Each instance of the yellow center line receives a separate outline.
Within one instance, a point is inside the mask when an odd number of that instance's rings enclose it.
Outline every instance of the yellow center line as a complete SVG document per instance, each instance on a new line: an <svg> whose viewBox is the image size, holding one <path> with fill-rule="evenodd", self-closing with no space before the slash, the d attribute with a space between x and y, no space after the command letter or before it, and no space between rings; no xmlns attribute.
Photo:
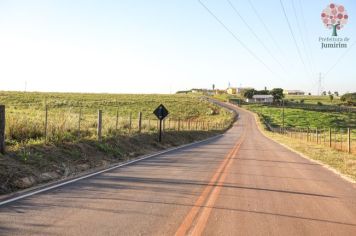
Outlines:
<svg viewBox="0 0 356 236"><path fill-rule="evenodd" d="M199 197L196 201L191 209L179 227L175 234L177 236L182 236L187 234L200 210L203 206L204 202L208 199L207 203L208 207L204 209L198 220L196 225L193 230L193 235L197 234L201 234L205 227L205 225L210 214L211 208L214 204L220 192L221 186L215 186L219 183L223 183L226 177L226 172L228 168L232 164L232 159L238 151L240 146L244 139L246 133L244 128L244 132L242 136L239 140L229 152L225 157L223 161L215 172L213 176Z"/></svg>

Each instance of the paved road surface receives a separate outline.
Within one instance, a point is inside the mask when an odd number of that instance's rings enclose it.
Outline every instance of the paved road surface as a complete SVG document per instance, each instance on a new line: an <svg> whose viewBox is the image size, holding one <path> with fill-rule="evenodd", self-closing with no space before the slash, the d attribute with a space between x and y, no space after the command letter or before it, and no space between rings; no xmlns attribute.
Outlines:
<svg viewBox="0 0 356 236"><path fill-rule="evenodd" d="M186 235L324 235L356 235L356 185L347 182L324 168L293 153L263 136L258 130L252 115L240 110L240 119L224 136L210 141L165 154L83 180L0 207L0 235Z"/></svg>

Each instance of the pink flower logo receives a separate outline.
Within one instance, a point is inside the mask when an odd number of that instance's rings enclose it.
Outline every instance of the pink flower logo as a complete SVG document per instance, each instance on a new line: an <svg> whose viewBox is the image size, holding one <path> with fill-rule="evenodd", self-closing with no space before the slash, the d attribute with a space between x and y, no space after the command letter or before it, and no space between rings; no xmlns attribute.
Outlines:
<svg viewBox="0 0 356 236"><path fill-rule="evenodd" d="M346 10L345 10L344 6L331 3L322 11L321 15L321 19L323 23L328 29L332 29L332 36L337 36L337 31L341 29L346 25L348 21L348 17L349 17Z"/></svg>

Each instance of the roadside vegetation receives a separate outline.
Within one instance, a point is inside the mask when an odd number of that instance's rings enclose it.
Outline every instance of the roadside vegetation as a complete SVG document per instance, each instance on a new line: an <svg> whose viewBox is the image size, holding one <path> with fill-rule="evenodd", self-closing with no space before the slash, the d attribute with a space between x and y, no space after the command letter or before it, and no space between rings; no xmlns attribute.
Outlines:
<svg viewBox="0 0 356 236"><path fill-rule="evenodd" d="M316 111L297 108L284 107L284 123L285 127L300 128L332 128L341 129L352 128L352 129L356 128L356 112L344 112ZM283 110L282 106L275 106L256 104L247 104L242 106L261 115L266 122L275 127L282 127L283 121Z"/></svg>
<svg viewBox="0 0 356 236"><path fill-rule="evenodd" d="M312 129L319 128L319 143L315 135L315 130L309 134L309 141L306 137L306 133L301 133L303 136L297 133L289 135L288 132L285 134L270 131L270 127L277 127L281 128L283 123L282 118L283 116L282 107L261 105L257 104L252 104L248 105L243 105L243 107L253 112L259 120L259 125L262 131L269 137L301 153L310 158L319 162L356 181L356 156L355 152L356 140L356 112L338 112L314 111L302 109L288 108L284 108L284 121L285 127L294 130L303 129L307 127ZM345 152L347 136L346 131L347 128L351 128L351 153ZM329 128L332 128L332 147L328 147L328 141L325 144L325 135L327 140Z"/></svg>
<svg viewBox="0 0 356 236"><path fill-rule="evenodd" d="M54 180L75 175L93 168L102 168L110 164L128 160L141 155L207 138L220 133L229 127L234 119L234 114L227 110L207 101L204 97L197 95L176 94L172 95L136 95L57 93L0 92L0 104L6 105L6 155L0 155L0 194L7 193ZM162 103L171 112L165 122L164 138L162 143L157 142L157 119L153 114L153 110ZM103 140L98 142L97 132L97 115L100 108L103 112ZM142 112L142 126L140 131L138 125L139 112ZM48 111L47 122L47 129L45 129L45 107Z"/></svg>

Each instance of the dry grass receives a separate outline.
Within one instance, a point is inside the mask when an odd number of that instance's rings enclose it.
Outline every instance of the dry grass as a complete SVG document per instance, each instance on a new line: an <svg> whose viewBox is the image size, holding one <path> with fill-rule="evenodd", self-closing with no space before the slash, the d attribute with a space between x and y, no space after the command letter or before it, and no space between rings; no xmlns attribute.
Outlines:
<svg viewBox="0 0 356 236"><path fill-rule="evenodd" d="M318 161L323 164L343 175L348 177L356 181L356 154L350 154L327 147L320 145L289 137L288 136L268 131L266 127L255 113L254 113L259 129L268 137L280 143L285 145L294 150L302 154L310 159Z"/></svg>

